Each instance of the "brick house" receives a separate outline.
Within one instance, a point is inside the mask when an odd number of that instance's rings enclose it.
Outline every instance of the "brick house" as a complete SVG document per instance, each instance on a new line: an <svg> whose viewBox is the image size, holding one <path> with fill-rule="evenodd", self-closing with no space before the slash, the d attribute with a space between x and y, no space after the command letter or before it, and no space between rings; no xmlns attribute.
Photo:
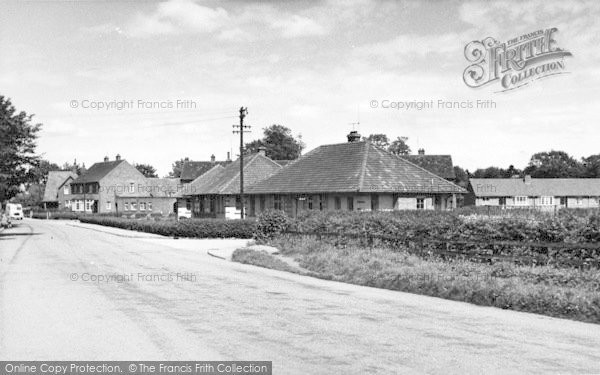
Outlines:
<svg viewBox="0 0 600 375"><path fill-rule="evenodd" d="M493 206L503 208L534 208L544 210L553 210L563 208L600 208L600 179L594 178L533 178L526 176L522 178L494 178L470 179L465 203L469 205L482 206Z"/></svg>
<svg viewBox="0 0 600 375"><path fill-rule="evenodd" d="M73 171L49 171L46 184L44 190L44 195L42 201L44 209L57 209L62 210L70 208L69 201L70 193L70 184L77 176Z"/></svg>
<svg viewBox="0 0 600 375"><path fill-rule="evenodd" d="M153 214L168 215L176 212L176 206L177 198L181 196L181 190L180 179L174 178L146 178L143 186L137 186L134 194L119 192L115 195L115 200L119 208L119 214L129 215L134 214Z"/></svg>
<svg viewBox="0 0 600 375"><path fill-rule="evenodd" d="M233 219L240 218L241 211L240 188L240 159L225 166L217 165L185 187L183 196L191 203L192 217L212 217ZM265 156L265 149L260 147L258 151L252 155L246 155L244 159L244 181L246 187L265 179L282 168L280 164ZM249 216L253 214L246 211Z"/></svg>
<svg viewBox="0 0 600 375"><path fill-rule="evenodd" d="M449 181L456 182L456 177L451 155L426 155L425 151L422 147L416 155L399 155L404 159L441 177Z"/></svg>
<svg viewBox="0 0 600 375"><path fill-rule="evenodd" d="M70 205L72 211L95 213L118 213L120 209L115 198L119 197L136 196L138 190L146 185L146 179L143 174L125 160L121 159L120 155L117 155L115 160L111 161L106 156L103 162L96 163L90 167L87 171L71 182L71 200Z"/></svg>
<svg viewBox="0 0 600 375"><path fill-rule="evenodd" d="M398 210L402 209L419 210L443 210L455 208L457 196L467 193L465 189L405 159L375 146L368 141L361 141L358 133L354 131L349 134L347 143L326 145L318 147L269 177L255 184L248 186L247 192L249 196L249 215L254 215L266 209L281 209L291 216L295 216L302 210Z"/></svg>

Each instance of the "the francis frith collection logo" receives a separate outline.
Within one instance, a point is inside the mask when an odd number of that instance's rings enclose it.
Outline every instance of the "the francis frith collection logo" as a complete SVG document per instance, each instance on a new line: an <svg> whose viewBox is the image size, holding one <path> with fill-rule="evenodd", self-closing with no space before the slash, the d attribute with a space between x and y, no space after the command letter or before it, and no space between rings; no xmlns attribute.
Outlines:
<svg viewBox="0 0 600 375"><path fill-rule="evenodd" d="M541 29L509 40L501 43L490 36L480 41L473 41L466 45L464 52L466 58L471 64L464 70L463 79L466 85L473 88L477 88L498 81L501 87L500 91L507 91L522 87L538 79L555 75L566 73L564 58L572 55L569 51L559 48L555 38L558 28L550 28L545 30Z"/></svg>

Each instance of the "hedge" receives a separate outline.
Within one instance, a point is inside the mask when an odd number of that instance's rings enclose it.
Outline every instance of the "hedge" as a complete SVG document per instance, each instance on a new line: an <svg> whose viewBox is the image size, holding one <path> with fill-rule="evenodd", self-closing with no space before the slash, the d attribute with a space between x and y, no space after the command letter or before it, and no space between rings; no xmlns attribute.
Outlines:
<svg viewBox="0 0 600 375"><path fill-rule="evenodd" d="M165 220L131 219L118 217L100 216L82 216L79 220L83 223L95 224L143 232L175 237L202 238L251 238L256 230L257 226L256 221L250 220L201 219L191 219L178 221L172 220Z"/></svg>

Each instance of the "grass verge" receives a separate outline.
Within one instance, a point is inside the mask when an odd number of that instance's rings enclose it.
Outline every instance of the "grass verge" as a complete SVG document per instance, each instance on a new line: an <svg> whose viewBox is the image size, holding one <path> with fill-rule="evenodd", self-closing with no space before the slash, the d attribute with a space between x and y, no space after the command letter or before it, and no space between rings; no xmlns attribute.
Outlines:
<svg viewBox="0 0 600 375"><path fill-rule="evenodd" d="M360 285L389 289L495 307L595 323L600 323L600 270L582 270L549 266L521 266L506 262L496 263L491 265L471 262L466 260L442 260L434 257L426 259L401 251L391 251L387 249L368 249L350 246L342 249L313 239L282 236L271 241L270 245L277 247L283 255L293 258L313 276ZM283 261L264 253L241 252L232 258L239 262L299 273Z"/></svg>

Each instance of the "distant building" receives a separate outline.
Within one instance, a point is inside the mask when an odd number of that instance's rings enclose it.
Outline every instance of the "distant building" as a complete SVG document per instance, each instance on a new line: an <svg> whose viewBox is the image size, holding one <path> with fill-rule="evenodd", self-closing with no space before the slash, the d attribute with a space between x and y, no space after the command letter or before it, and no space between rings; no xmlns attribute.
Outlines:
<svg viewBox="0 0 600 375"><path fill-rule="evenodd" d="M43 198L42 202L45 209L70 209L69 203L70 189L70 182L74 180L77 176L73 171L50 171L48 174L47 181L45 186Z"/></svg>
<svg viewBox="0 0 600 375"><path fill-rule="evenodd" d="M177 198L181 196L181 190L180 179L172 178L147 178L142 186L138 186L135 190L134 194L118 192L115 197L115 201L119 208L119 214L129 215L134 214L153 214L168 215L176 212L176 207Z"/></svg>
<svg viewBox="0 0 600 375"><path fill-rule="evenodd" d="M225 166L217 165L204 174L185 186L183 195L191 209L193 217L212 217L233 219L241 217L240 180L240 159ZM244 186L248 187L270 176L282 168L280 164L265 156L265 149L260 147L256 153L244 156ZM252 216L253 212L246 207L246 214Z"/></svg>
<svg viewBox="0 0 600 375"><path fill-rule="evenodd" d="M120 155L117 155L115 160L111 161L106 156L103 162L99 162L94 164L75 180L71 182L71 193L70 206L72 211L95 213L115 213L120 211L116 201L117 196L136 196L137 192L140 188L145 186L146 180L143 174L125 160L121 159Z"/></svg>
<svg viewBox="0 0 600 375"><path fill-rule="evenodd" d="M465 204L479 206L495 206L503 208L538 208L544 210L553 210L559 208L596 208L600 207L599 201L600 197L600 179L593 178L533 178L526 176L522 178L496 178L470 179L468 188L469 192L465 198Z"/></svg>
<svg viewBox="0 0 600 375"><path fill-rule="evenodd" d="M228 152L227 156L227 160L223 161L216 161L215 155L211 155L211 161L192 161L186 158L183 163L180 178L180 183L185 184L191 182L205 173L216 165L226 166L226 165L231 163L230 156Z"/></svg>
<svg viewBox="0 0 600 375"><path fill-rule="evenodd" d="M387 210L443 210L455 208L457 196L467 193L465 189L403 158L375 146L368 141L361 141L358 133L354 131L349 134L347 143L326 145L318 147L269 177L248 187L246 191L249 196L249 215L257 214L266 209L281 209L292 217L305 210L348 210L352 211Z"/></svg>
<svg viewBox="0 0 600 375"><path fill-rule="evenodd" d="M422 148L418 150L418 155L401 155L399 156L449 181L455 182L456 178L453 163L451 155L426 155L425 150Z"/></svg>

